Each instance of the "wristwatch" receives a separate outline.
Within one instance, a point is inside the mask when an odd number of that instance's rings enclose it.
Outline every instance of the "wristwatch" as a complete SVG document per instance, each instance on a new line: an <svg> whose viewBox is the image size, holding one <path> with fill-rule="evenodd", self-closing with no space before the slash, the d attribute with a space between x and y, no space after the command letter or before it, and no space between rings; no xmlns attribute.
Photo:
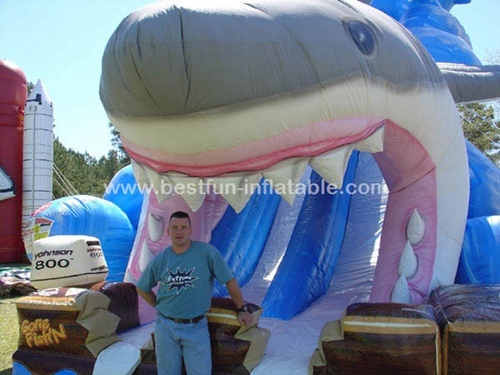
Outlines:
<svg viewBox="0 0 500 375"><path fill-rule="evenodd" d="M247 304L245 304L240 308L238 309L238 313L245 312L249 312L249 308Z"/></svg>

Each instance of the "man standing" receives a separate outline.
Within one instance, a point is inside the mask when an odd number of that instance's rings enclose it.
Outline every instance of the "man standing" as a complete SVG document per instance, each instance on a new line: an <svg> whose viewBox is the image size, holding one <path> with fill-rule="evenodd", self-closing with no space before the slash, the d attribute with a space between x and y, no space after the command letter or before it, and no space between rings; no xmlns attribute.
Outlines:
<svg viewBox="0 0 500 375"><path fill-rule="evenodd" d="M207 320L204 314L210 309L214 279L227 286L229 293L239 312L238 320L245 325L251 325L254 317L249 313L236 279L216 248L206 243L191 240L192 229L189 215L182 211L176 211L170 217L167 232L173 243L151 261L137 283L138 293L145 301L157 310L155 329L155 343L158 375L181 375L183 360L188 375L210 375L212 370L210 339ZM151 290L159 283L157 295Z"/></svg>

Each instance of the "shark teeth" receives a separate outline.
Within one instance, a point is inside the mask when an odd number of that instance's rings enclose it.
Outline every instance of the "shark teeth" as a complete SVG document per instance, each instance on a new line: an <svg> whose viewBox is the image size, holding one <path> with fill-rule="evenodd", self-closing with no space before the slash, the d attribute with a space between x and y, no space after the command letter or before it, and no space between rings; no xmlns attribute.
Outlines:
<svg viewBox="0 0 500 375"><path fill-rule="evenodd" d="M170 175L172 185L174 188L173 192L174 192L183 198L187 204L188 204L192 211L196 211L200 208L203 203L206 194L208 189L203 188L206 187L202 179L187 176L178 174Z"/></svg>
<svg viewBox="0 0 500 375"><path fill-rule="evenodd" d="M419 213L417 209L414 209L407 226L406 233L408 239L411 245L415 245L419 243L423 239L425 232L425 223Z"/></svg>
<svg viewBox="0 0 500 375"><path fill-rule="evenodd" d="M295 189L287 187L294 187L300 180L309 163L309 159L305 158L293 158L276 164L262 173L263 176L270 184L288 203L292 205L295 197Z"/></svg>
<svg viewBox="0 0 500 375"><path fill-rule="evenodd" d="M322 154L312 159L310 163L311 166L324 180L338 188L342 187L344 174L350 157L354 147L350 146L344 146Z"/></svg>
<svg viewBox="0 0 500 375"><path fill-rule="evenodd" d="M171 181L168 175L158 173L149 169L150 168L144 168L144 172L149 182L150 183L145 185L148 190L152 188L160 204L161 203L173 195L171 190L165 188L172 185Z"/></svg>
<svg viewBox="0 0 500 375"><path fill-rule="evenodd" d="M413 249L411 244L409 240L408 240L402 253L398 268L398 274L400 277L403 276L407 279L412 278L416 273L418 269L418 260Z"/></svg>
<svg viewBox="0 0 500 375"><path fill-rule="evenodd" d="M395 285L391 295L391 302L396 303L402 303L411 304L411 297L406 277L403 274L398 280Z"/></svg>
<svg viewBox="0 0 500 375"><path fill-rule="evenodd" d="M158 173L146 167L133 162L133 169L137 182L142 189L153 189L159 202L161 203L175 194L181 196L193 211L197 211L203 203L206 196L211 190L223 196L236 212L241 212L264 177L273 189L285 199L288 203L293 204L296 189L294 188L301 179L309 164L324 180L338 188L342 187L344 174L352 151L356 150L373 153L383 151L383 144L385 127L383 126L370 136L360 141L337 148L313 157L297 157L284 160L261 172L240 172L217 177L191 177L177 172L165 173Z"/></svg>
<svg viewBox="0 0 500 375"><path fill-rule="evenodd" d="M146 241L143 242L138 264L139 271L143 273L147 266L154 257L155 255L150 249Z"/></svg>
<svg viewBox="0 0 500 375"><path fill-rule="evenodd" d="M215 192L223 196L236 212L240 212L245 206L259 184L262 177L260 173L249 173L245 174L237 174L239 175L207 179L209 184L212 186Z"/></svg>
<svg viewBox="0 0 500 375"><path fill-rule="evenodd" d="M149 181L148 177L145 172L145 168L140 165L133 160L131 162L133 172L137 183L141 189L148 185Z"/></svg>
<svg viewBox="0 0 500 375"><path fill-rule="evenodd" d="M383 150L384 139L385 131L385 125L378 129L372 134L368 137L362 140L357 142L353 145L355 150L372 153L382 152Z"/></svg>
<svg viewBox="0 0 500 375"><path fill-rule="evenodd" d="M155 215L151 213L150 213L147 221L148 235L149 239L153 242L159 242L162 237L165 230L165 226L163 218L160 216Z"/></svg>

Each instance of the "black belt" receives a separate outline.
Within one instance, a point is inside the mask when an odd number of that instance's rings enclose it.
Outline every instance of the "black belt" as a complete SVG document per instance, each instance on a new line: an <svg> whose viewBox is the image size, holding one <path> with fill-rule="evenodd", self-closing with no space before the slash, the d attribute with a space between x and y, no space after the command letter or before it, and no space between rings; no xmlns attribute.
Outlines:
<svg viewBox="0 0 500 375"><path fill-rule="evenodd" d="M201 315L193 318L188 319L186 318L174 318L166 316L160 312L157 313L161 315L161 316L165 318L173 321L176 323L187 324L192 323L196 323L200 321L204 318L205 318L205 315Z"/></svg>

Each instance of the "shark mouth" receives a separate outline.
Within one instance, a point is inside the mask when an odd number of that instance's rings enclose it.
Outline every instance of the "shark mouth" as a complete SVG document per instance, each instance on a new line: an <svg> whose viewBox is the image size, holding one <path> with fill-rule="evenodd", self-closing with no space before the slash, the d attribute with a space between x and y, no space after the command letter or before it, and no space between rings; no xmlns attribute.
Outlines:
<svg viewBox="0 0 500 375"><path fill-rule="evenodd" d="M162 98L173 95L153 96L157 84L143 85L134 93L133 81L145 79L146 70L137 74L139 62L155 60L149 56L145 59L143 44L133 63L122 63L118 46L121 38L126 41L131 37L122 29L135 30L135 23L161 22L158 15L173 14L173 23L180 23L183 38L188 34L187 24L191 16L203 14L199 9L191 12L174 6L167 9L148 8L126 19L108 44L103 61L103 77L101 81L101 98L111 121L120 131L123 144L132 159L137 182L151 192L143 210L146 220L138 235L127 271L130 281L138 278L151 258L168 244L165 227L169 215L175 208L192 212L193 227L198 229L197 238L208 241L229 204L238 213L247 205L260 181L264 179L288 202L293 203L295 189L308 165L331 186L341 187L351 153L361 151L373 154L388 187L389 194L378 258L370 299L374 302L397 302L422 303L430 291L440 284L453 284L460 253L468 203L468 175L465 145L454 101L439 70L419 44L387 18L369 7L342 1L329 3L319 1L308 4L290 1L284 11L277 1L250 5L246 3L241 8L209 13L217 23L220 15L224 24L233 12L239 23L242 12L269 20L274 11L277 16L302 9L304 18L311 12L339 27L331 32L336 38L347 33L347 39L338 43L343 54L335 56L337 74L314 72L316 83L303 82L303 87L281 88L245 99L239 98L238 86L247 85L237 76L227 79L229 90L237 90L220 100L210 98L210 89L224 91L226 71L218 72L221 82L210 85L211 74L202 77L204 93L191 106L189 100L180 107L159 109ZM193 80L196 75L186 50L221 39L218 33L212 40L205 35L191 44L181 41L182 68ZM384 40L383 25L394 28L402 41L401 61L387 69L393 36ZM207 48L202 55L192 54L212 66L209 61L211 48ZM191 80L187 92L189 98L195 97L196 85ZM125 66L133 66L133 79L127 80ZM313 262L319 268L324 260L320 254ZM153 95L152 104L136 104ZM260 91L252 86L244 92ZM321 42L317 38L311 42L313 46ZM315 249L306 249L300 251L315 253ZM303 41L294 43L305 49ZM344 57L352 53L354 61ZM121 78L114 80L118 70Z"/></svg>
<svg viewBox="0 0 500 375"><path fill-rule="evenodd" d="M455 152L460 146L450 147L442 157L443 161L457 165L455 170L449 165L442 167L428 151L442 151L443 140L435 136L425 137L426 147L413 133L421 133L423 123L432 124L457 121L453 116L445 120L440 113L436 118L431 114L424 121L418 114L432 112L428 109L415 107L416 98L408 94L405 105L404 95L400 94L389 101L411 109L404 114L411 120L402 120L403 126L392 120L376 116L353 117L318 121L251 142L213 151L184 154L147 149L124 138L123 142L134 161L134 172L140 186L152 188L159 203L176 196L181 197L192 212L198 211L211 191L220 194L238 213L244 208L262 177L286 200L293 203L295 189L308 165L333 187L341 187L349 156L354 150L372 153L380 168L390 192L380 248L379 265L376 270L371 297L373 301L422 302L432 286L453 282L454 270L458 262L465 205L461 202L467 202L467 174L460 171L466 159ZM132 262L136 267L133 273L137 278L151 257L143 253L152 255L166 244L160 239L164 229L152 218L147 237L156 239L162 246L155 251L152 244L144 245L141 261ZM234 118L236 111L230 107L228 116L221 110L206 116L218 118L196 118L189 126L196 135L204 123L232 124L244 121ZM285 106L289 119L295 119L303 113L290 98L266 101L266 106L275 106L277 113ZM441 95L429 94L428 103L442 97L441 106L455 106L444 91ZM448 274L433 273L440 260L447 266L438 266L439 270L448 269ZM440 231L456 220L456 231ZM253 110L247 108L242 116L255 120L258 116L248 115ZM220 142L226 132L220 129L215 138ZM125 130L129 123L115 119ZM153 120L140 119L142 132L147 125L143 122ZM254 111L262 111L256 103ZM308 99L296 97L302 103ZM263 130L272 127L263 125ZM204 133L201 139L208 140Z"/></svg>

